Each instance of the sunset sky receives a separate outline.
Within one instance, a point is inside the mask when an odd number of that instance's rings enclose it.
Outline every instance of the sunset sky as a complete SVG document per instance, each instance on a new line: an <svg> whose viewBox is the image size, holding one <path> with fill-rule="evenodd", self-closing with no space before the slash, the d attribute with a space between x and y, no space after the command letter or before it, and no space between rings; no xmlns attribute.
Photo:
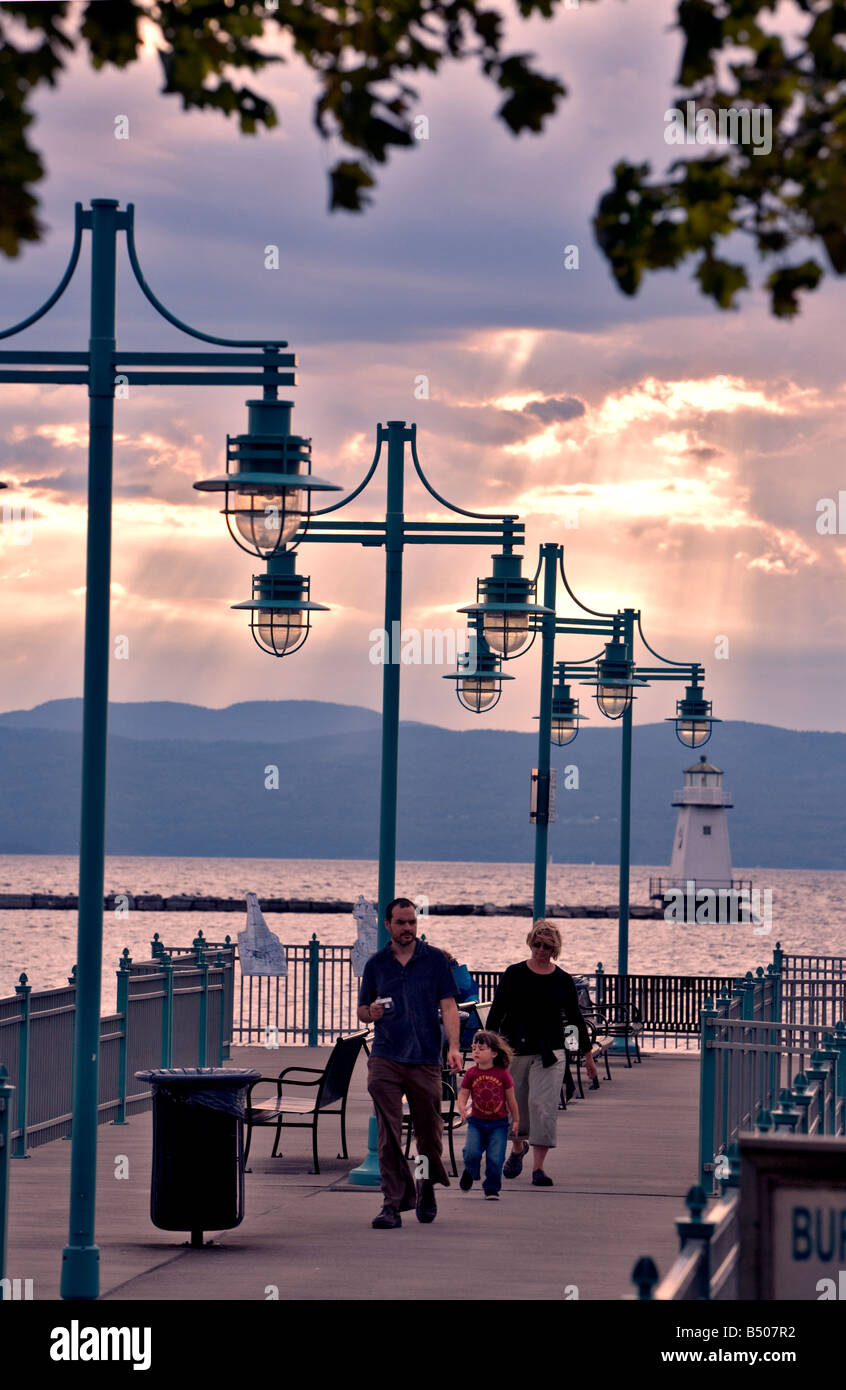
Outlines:
<svg viewBox="0 0 846 1390"><path fill-rule="evenodd" d="M151 35L143 63L95 75L77 58L56 90L40 95L34 137L49 171L40 187L47 236L14 261L0 260L0 327L15 323L42 303L60 278L71 247L73 201L108 196L135 203L138 256L151 287L175 314L211 334L285 336L299 359L294 429L313 438L314 472L351 490L369 465L378 420L417 421L421 461L435 487L464 508L518 512L527 525L526 572L534 573L540 541L563 541L570 584L590 608L641 607L648 642L673 660L704 662L715 715L795 728L846 731L846 536L817 533L818 502L845 489L843 334L846 286L827 279L793 324L774 320L759 290L741 295L741 312L721 313L699 295L689 267L652 277L633 301L619 294L593 241L590 219L618 158L651 160L656 173L679 153L663 139L680 47L671 4L604 1L511 28L512 49L533 50L570 91L544 136L515 139L493 118L498 96L469 63L418 83L431 136L381 170L374 205L361 217L326 212L326 172L339 154L311 129L312 78L296 57L253 80L276 104L282 128L250 139L217 114L183 114L177 97L164 97ZM382 622L384 553L304 544L299 569L312 575L312 598L325 604L302 651L281 662L259 652L233 603L250 597L251 560L229 539L213 498L194 492L192 482L224 471L225 435L246 429L245 390L135 387L116 407L113 634L129 638L129 659L111 662L112 700L183 700L217 707L248 699L307 698L380 706L380 669L369 661L370 631ZM0 386L0 506L30 505L33 527L0 526L0 582L4 631L0 709L82 694L88 400L83 387ZM488 550L410 547L406 552L405 626L462 628L456 609L474 599L476 575L490 572ZM193 342L157 318L135 285L121 245L118 344L125 349L189 350ZM74 285L45 321L2 347L86 347L89 235ZM463 729L481 723L459 706L441 667L404 669L402 716ZM514 677L486 726L529 730L537 709L538 649L506 667ZM664 685L640 695L637 720L669 716L684 690ZM425 520L442 515L409 475L406 515ZM385 507L378 475L353 514L377 519ZM558 659L590 656L578 639L560 640ZM114 139L115 116L129 117L130 139ZM265 246L279 246L279 270L265 270ZM565 246L579 247L579 269L565 269ZM414 381L429 377L430 399L415 400ZM728 637L728 659L714 659L717 638Z"/></svg>

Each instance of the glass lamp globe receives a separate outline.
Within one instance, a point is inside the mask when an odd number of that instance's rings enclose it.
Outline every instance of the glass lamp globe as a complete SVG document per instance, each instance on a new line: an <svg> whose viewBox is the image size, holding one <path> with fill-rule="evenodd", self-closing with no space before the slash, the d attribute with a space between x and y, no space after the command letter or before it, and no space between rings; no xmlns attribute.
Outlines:
<svg viewBox="0 0 846 1390"><path fill-rule="evenodd" d="M270 652L276 655L282 655L295 646L303 637L303 630L308 618L308 612L301 610L270 609L258 611L254 625L254 630L261 644Z"/></svg>
<svg viewBox="0 0 846 1390"><path fill-rule="evenodd" d="M467 677L459 683L462 701L468 708L476 712L482 712L490 708L495 704L500 692L500 683L494 679L480 679L476 677Z"/></svg>
<svg viewBox="0 0 846 1390"><path fill-rule="evenodd" d="M631 701L632 695L632 690L630 686L612 686L599 684L597 688L596 699L601 712L610 719L616 719L623 715Z"/></svg>
<svg viewBox="0 0 846 1390"><path fill-rule="evenodd" d="M295 536L300 527L303 514L303 491L292 487L273 490L234 491L234 505L232 513L238 533L257 553L267 558Z"/></svg>
<svg viewBox="0 0 846 1390"><path fill-rule="evenodd" d="M500 610L491 610L483 613L482 619L484 636L491 650L495 655L508 658L517 655L527 644L531 636L527 614Z"/></svg>
<svg viewBox="0 0 846 1390"><path fill-rule="evenodd" d="M711 724L709 720L679 719L676 723L676 731L678 739L686 746L696 748L707 742L711 734Z"/></svg>
<svg viewBox="0 0 846 1390"><path fill-rule="evenodd" d="M572 741L576 737L578 730L578 720L571 716L553 716L551 724L551 742L557 746L564 746Z"/></svg>

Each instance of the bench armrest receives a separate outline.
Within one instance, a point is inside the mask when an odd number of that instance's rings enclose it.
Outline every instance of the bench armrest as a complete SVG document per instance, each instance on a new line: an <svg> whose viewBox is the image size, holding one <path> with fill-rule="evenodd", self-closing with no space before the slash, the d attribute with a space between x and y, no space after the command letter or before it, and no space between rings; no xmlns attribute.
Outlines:
<svg viewBox="0 0 846 1390"><path fill-rule="evenodd" d="M312 1073L317 1079L315 1080L301 1081L292 1081L288 1084L295 1084L304 1085L317 1084L324 1074L324 1069L314 1068L293 1065L283 1069L279 1074L277 1079L280 1084L291 1072Z"/></svg>

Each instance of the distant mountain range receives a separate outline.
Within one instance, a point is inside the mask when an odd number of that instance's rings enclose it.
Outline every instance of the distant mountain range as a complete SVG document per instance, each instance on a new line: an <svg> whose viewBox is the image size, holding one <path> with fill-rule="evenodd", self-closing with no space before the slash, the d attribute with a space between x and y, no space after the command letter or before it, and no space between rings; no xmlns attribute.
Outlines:
<svg viewBox="0 0 846 1390"><path fill-rule="evenodd" d="M308 701L246 702L220 710L169 702L113 704L110 713L107 849L110 854L375 859L378 853L380 715L362 707ZM457 732L424 723L401 724L398 856L410 860L530 861L534 834L528 819L530 770L537 760L536 734L479 729ZM708 757L725 771L725 787L735 802L728 814L734 864L745 867L843 869L846 865L846 734L799 732L746 722L724 722L707 745ZM0 714L0 853L76 853L78 843L82 701L52 701L30 710ZM584 728L569 748L553 749L553 766L559 769L557 821L550 827L549 848L557 863L615 863L619 855L620 729ZM664 722L634 727L632 834L633 863L668 864L675 818L671 795L683 782L682 771L699 756L683 748ZM578 789L565 790L563 768L578 767ZM278 790L265 787L273 779L272 767L278 768Z"/></svg>

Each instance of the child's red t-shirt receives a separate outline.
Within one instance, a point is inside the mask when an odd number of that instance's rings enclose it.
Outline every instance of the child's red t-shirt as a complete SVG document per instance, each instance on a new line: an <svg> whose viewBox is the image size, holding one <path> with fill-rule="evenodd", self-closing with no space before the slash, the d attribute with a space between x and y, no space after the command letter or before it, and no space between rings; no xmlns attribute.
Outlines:
<svg viewBox="0 0 846 1390"><path fill-rule="evenodd" d="M513 1078L507 1069L495 1066L485 1070L474 1065L469 1068L462 1081L461 1087L470 1091L472 1103L472 1115L479 1119L507 1118L508 1112L505 1097L505 1091L514 1087Z"/></svg>

